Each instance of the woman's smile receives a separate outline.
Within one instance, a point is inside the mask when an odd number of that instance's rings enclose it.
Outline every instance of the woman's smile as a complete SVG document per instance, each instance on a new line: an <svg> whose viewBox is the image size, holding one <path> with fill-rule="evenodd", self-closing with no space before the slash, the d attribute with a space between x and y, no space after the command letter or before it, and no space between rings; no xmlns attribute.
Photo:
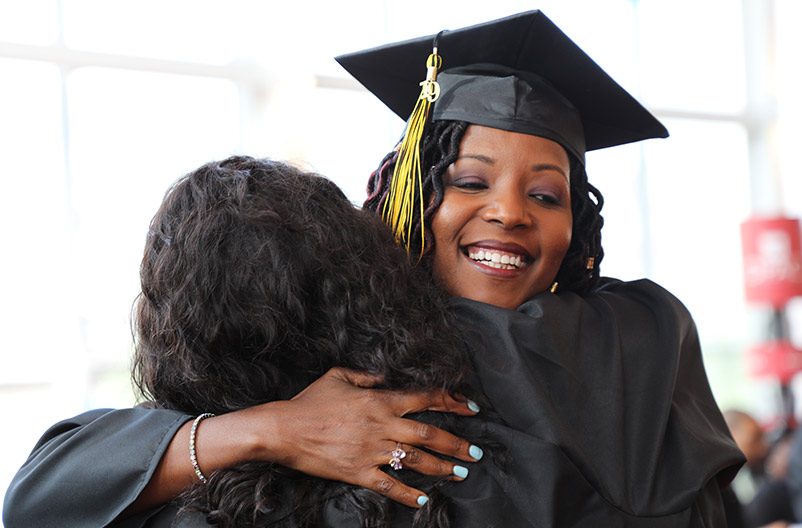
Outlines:
<svg viewBox="0 0 802 528"><path fill-rule="evenodd" d="M570 167L566 151L555 142L544 138L472 125L461 142L459 157L444 176L444 198L432 222L435 243L433 265L437 280L452 294L503 307L513 309L552 284L570 243L572 224L569 177Z"/></svg>
<svg viewBox="0 0 802 528"><path fill-rule="evenodd" d="M481 242L467 247L463 253L480 266L480 269L487 268L492 270L517 271L530 265L532 260L525 249L515 244L503 244L496 242Z"/></svg>

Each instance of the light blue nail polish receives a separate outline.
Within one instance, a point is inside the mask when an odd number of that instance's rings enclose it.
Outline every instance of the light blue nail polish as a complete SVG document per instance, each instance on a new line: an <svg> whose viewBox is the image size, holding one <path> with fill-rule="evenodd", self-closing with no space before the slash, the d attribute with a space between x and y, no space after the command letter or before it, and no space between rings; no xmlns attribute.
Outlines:
<svg viewBox="0 0 802 528"><path fill-rule="evenodd" d="M476 460L480 460L483 456L483 450L475 445L471 445L469 449L469 453L471 457L472 457Z"/></svg>
<svg viewBox="0 0 802 528"><path fill-rule="evenodd" d="M475 413L481 412L479 407L476 403L470 400L468 400L467 405L469 409L470 410Z"/></svg>
<svg viewBox="0 0 802 528"><path fill-rule="evenodd" d="M418 505L423 506L429 501L428 497L422 495L418 497L417 501Z"/></svg>
<svg viewBox="0 0 802 528"><path fill-rule="evenodd" d="M467 478L469 472L467 468L462 466L456 465L453 468L453 474L461 478Z"/></svg>

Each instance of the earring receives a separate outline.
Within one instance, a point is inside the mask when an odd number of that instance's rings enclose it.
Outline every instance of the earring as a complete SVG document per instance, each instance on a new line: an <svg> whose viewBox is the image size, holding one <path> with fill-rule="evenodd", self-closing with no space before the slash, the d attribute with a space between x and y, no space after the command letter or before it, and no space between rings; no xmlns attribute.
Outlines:
<svg viewBox="0 0 802 528"><path fill-rule="evenodd" d="M591 270L594 268L595 258L593 257L589 257L586 261L586 269Z"/></svg>
<svg viewBox="0 0 802 528"><path fill-rule="evenodd" d="M554 294L558 286L558 282L556 280L551 286L549 291Z"/></svg>

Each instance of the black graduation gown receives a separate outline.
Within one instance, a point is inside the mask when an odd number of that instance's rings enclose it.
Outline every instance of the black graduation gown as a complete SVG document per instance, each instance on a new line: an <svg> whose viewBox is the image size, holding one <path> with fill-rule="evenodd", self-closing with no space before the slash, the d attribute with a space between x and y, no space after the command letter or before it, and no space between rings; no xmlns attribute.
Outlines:
<svg viewBox="0 0 802 528"><path fill-rule="evenodd" d="M475 499L471 487L487 490L485 470L497 489L491 495L499 505L489 516L481 503L471 509L470 519L484 518L473 526L725 526L719 487L728 483L744 461L727 428L709 388L694 323L684 305L667 291L648 280L626 283L607 279L592 296L540 294L514 312L463 299L454 301L454 309L475 342L473 362L484 392L505 425L492 422L487 426L509 449L515 463L507 476L489 464L477 464L466 481L452 488L462 499L461 512ZM494 511L512 521L492 524Z"/></svg>
<svg viewBox="0 0 802 528"><path fill-rule="evenodd" d="M733 477L744 460L731 438L708 386L694 323L684 306L665 290L649 281L626 283L609 280L590 296L540 294L515 312L459 298L451 303L472 345L476 374L497 419L468 418L469 428L481 431L505 446L513 464L503 470L488 457L470 466L470 476L463 482L447 485L442 491L453 500L456 527L575 527L584 526L635 527L723 527L725 523L719 488ZM191 417L170 411L130 409L121 411L93 411L54 426L46 433L13 481L5 499L5 526L102 526L111 522L142 491L176 429ZM170 506L124 520L119 526L169 526L176 510ZM353 516L342 508L336 495L325 506L329 526L358 526ZM398 505L392 526L410 526L411 510ZM201 515L178 518L178 526L205 526Z"/></svg>

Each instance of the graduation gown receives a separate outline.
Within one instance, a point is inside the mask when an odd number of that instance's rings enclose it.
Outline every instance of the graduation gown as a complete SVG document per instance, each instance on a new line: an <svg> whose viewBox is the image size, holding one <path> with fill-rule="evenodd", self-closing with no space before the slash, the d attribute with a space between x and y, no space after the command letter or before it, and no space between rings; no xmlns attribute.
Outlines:
<svg viewBox="0 0 802 528"><path fill-rule="evenodd" d="M513 464L503 468L488 457L470 466L470 476L463 482L447 484L442 490L454 503L455 526L462 527L676 527L716 527L725 525L719 487L729 482L743 461L714 400L707 381L695 326L685 307L666 290L649 281L625 282L607 280L590 296L540 294L514 312L465 299L454 299L451 305L471 346L477 381L492 408L493 419L468 418L468 429L485 434L504 446ZM192 417L171 411L129 409L92 411L55 425L46 433L10 485L4 509L5 526L103 526L112 522L141 492L179 426ZM115 526L170 526L176 508L167 506L125 520ZM358 526L356 520L333 495L325 505L328 526ZM392 526L410 526L412 510L398 505ZM202 515L179 517L176 526L205 526ZM278 524L292 527L290 519Z"/></svg>
<svg viewBox="0 0 802 528"><path fill-rule="evenodd" d="M539 295L513 312L464 299L454 300L454 310L474 343L472 360L483 391L501 419L486 426L509 449L514 463L507 475L488 464L477 464L466 481L451 488L463 501L459 511L469 511L474 526L661 526L725 526L719 488L729 482L745 460L730 435L709 388L695 326L685 306L666 290L648 280L626 283L607 279L594 294L582 297L569 293ZM489 511L481 504L481 490L499 506ZM490 492L484 482L492 479L494 491ZM503 522L492 522L497 511Z"/></svg>

